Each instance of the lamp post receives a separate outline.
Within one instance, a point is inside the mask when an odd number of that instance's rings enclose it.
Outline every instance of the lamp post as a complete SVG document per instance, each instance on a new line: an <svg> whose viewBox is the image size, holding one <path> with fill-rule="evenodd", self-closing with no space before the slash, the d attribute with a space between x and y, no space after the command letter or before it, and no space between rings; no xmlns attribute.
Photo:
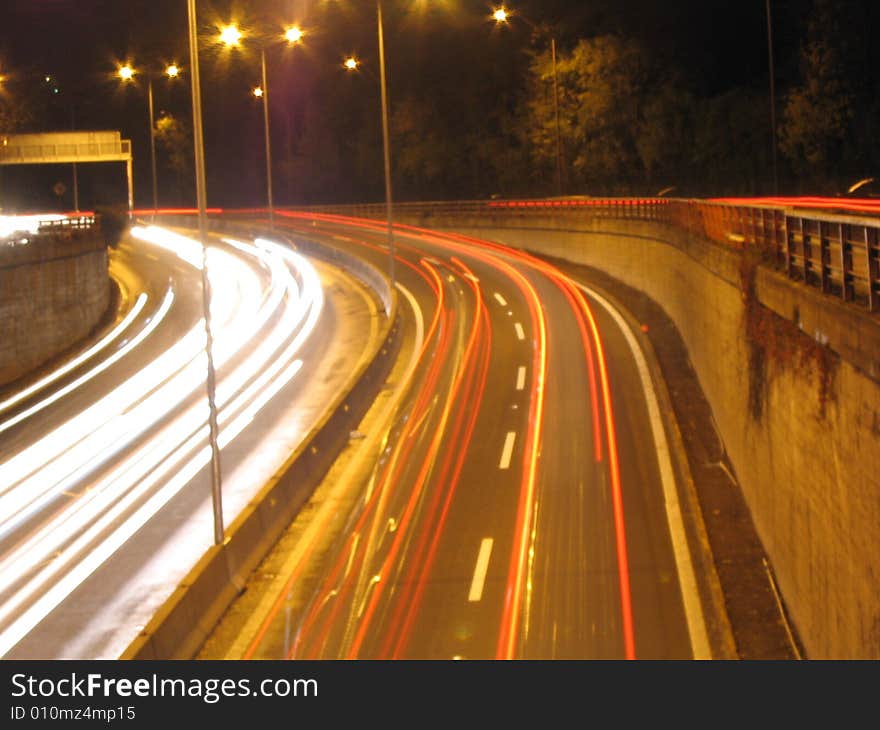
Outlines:
<svg viewBox="0 0 880 730"><path fill-rule="evenodd" d="M148 106L150 137L152 186L152 207L154 220L158 207L157 169L156 156L154 107L153 82L153 75L148 73L147 78ZM124 83L132 82L137 72L129 63L119 67L117 74ZM164 75L170 79L178 78L180 71L178 64L172 63L165 68Z"/></svg>
<svg viewBox="0 0 880 730"><path fill-rule="evenodd" d="M383 158L387 232L389 256L389 277L392 289L396 286L396 278L394 256L395 246L393 224L393 204L391 174L391 164L387 78L385 54L384 29L381 0L377 0L377 30L380 71L380 84L381 116L383 140ZM344 62L344 67L349 71L356 71L360 65L356 58L349 57Z"/></svg>
<svg viewBox="0 0 880 730"><path fill-rule="evenodd" d="M562 195L562 172L563 168L559 103L556 43L555 36L542 31L533 23L523 16L519 15L537 32L542 32L550 36L551 46L552 73L553 85L553 99L555 123L556 169L556 185L557 195ZM493 10L492 17L498 26L509 24L511 14L503 5Z"/></svg>
<svg viewBox="0 0 880 730"><path fill-rule="evenodd" d="M773 174L774 194L778 194L777 141L776 110L774 61L772 31L772 17L770 0L766 0L767 33L768 47L770 100L772 143L772 166Z"/></svg>
<svg viewBox="0 0 880 730"><path fill-rule="evenodd" d="M389 274L392 290L395 285L394 242L390 151L390 140L388 114L388 95L387 88L383 22L381 0L377 0L377 27L380 64L383 146L387 228L389 255Z"/></svg>
<svg viewBox="0 0 880 730"><path fill-rule="evenodd" d="M264 129L267 188L267 199L270 227L274 229L274 207L270 124L269 101L269 90L267 74L266 49L267 44L264 40L260 45L261 69L261 85L255 88L252 94L263 102ZM225 26L220 32L220 42L229 47L237 47L241 45L242 33L235 24ZM298 26L290 26L283 35L283 39L290 45L295 45L302 40L304 33Z"/></svg>
<svg viewBox="0 0 880 730"><path fill-rule="evenodd" d="M212 353L213 343L210 314L210 285L207 266L207 207L203 128L198 53L197 15L196 0L187 0L189 37L190 63L192 70L192 96L196 190L198 211L198 228L202 251L201 279L203 312L206 332L206 346L207 368L206 387L209 410L208 419L211 454L212 496L214 523L214 545L222 545L224 532L222 508L222 489L217 414L215 397L216 379Z"/></svg>

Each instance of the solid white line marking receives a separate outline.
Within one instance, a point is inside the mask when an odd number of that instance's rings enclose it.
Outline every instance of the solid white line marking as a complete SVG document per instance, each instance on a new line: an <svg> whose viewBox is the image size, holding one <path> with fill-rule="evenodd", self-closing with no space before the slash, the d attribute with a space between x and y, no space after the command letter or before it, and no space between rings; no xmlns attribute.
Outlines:
<svg viewBox="0 0 880 730"><path fill-rule="evenodd" d="M500 470L508 469L510 465L516 434L515 432L508 432L505 441L499 466Z"/></svg>
<svg viewBox="0 0 880 730"><path fill-rule="evenodd" d="M515 327L517 334L519 340L525 340L525 334L521 323L515 323Z"/></svg>
<svg viewBox="0 0 880 730"><path fill-rule="evenodd" d="M484 538L481 543L472 580L468 597L468 602L476 602L481 600L486 575L493 544L493 538Z"/></svg>
<svg viewBox="0 0 880 730"><path fill-rule="evenodd" d="M624 319L611 303L588 286L577 284L581 289L595 299L613 318L622 332L633 354L643 386L657 453L670 533L694 659L711 659L711 651L696 579L686 536L670 454L657 397L644 355L638 342Z"/></svg>
<svg viewBox="0 0 880 730"><path fill-rule="evenodd" d="M526 376L526 367L521 365L518 369L517 379L516 386L516 390L520 391L524 389Z"/></svg>
<svg viewBox="0 0 880 730"><path fill-rule="evenodd" d="M495 299L499 302L501 306L507 306L507 302L505 298L499 293L496 292L494 295Z"/></svg>

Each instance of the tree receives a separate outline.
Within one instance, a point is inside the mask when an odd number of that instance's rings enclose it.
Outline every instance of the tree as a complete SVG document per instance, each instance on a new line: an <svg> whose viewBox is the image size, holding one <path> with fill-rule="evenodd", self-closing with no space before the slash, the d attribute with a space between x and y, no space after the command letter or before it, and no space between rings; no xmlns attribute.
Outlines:
<svg viewBox="0 0 880 730"><path fill-rule="evenodd" d="M767 142L768 132L766 109L766 91L762 88L735 88L713 97L695 100L691 116L688 144L681 145L686 154L682 167L689 185L697 195L755 195L772 189L772 163Z"/></svg>
<svg viewBox="0 0 880 730"><path fill-rule="evenodd" d="M31 121L31 114L25 105L19 100L13 99L10 94L6 92L0 86L0 134L10 134L19 131Z"/></svg>
<svg viewBox="0 0 880 730"><path fill-rule="evenodd" d="M194 167L193 158L193 144L189 127L185 121L168 113L163 112L156 121L154 129L157 143L166 151L168 168L175 174L178 201L188 196L192 189L193 171Z"/></svg>
<svg viewBox="0 0 880 730"><path fill-rule="evenodd" d="M683 134L689 98L678 89L674 77L665 75L653 64L639 45L614 35L578 40L572 51L558 53L556 73L559 91L560 133L566 170L571 181L567 188L580 188L597 193L621 193L649 186L668 167L677 141ZM550 50L533 53L529 76L529 92L525 103L524 142L529 145L534 163L548 182L551 178L556 159L556 124L553 94L553 70Z"/></svg>
<svg viewBox="0 0 880 730"><path fill-rule="evenodd" d="M855 113L855 101L845 62L846 52L843 42L843 17L836 4L827 0L816 0L808 28L807 37L801 51L801 71L802 83L791 90L786 97L780 133L780 147L797 172L812 178L814 182L830 182L839 172L844 156L844 148Z"/></svg>

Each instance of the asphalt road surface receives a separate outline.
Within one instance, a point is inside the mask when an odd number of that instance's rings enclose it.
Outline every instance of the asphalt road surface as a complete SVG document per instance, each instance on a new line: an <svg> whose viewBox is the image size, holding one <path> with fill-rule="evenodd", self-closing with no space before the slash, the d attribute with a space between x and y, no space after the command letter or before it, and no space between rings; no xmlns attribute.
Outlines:
<svg viewBox="0 0 880 730"><path fill-rule="evenodd" d="M603 298L546 263L506 248L457 236L402 227L395 237L395 271L406 335L399 362L382 397L363 423L363 439L353 442L274 553L204 647L202 658L380 658L669 659L713 656L699 587L706 578L696 571L658 402L646 363L623 317ZM280 230L335 245L388 269L390 260L383 223L325 215L285 213L275 217Z"/></svg>

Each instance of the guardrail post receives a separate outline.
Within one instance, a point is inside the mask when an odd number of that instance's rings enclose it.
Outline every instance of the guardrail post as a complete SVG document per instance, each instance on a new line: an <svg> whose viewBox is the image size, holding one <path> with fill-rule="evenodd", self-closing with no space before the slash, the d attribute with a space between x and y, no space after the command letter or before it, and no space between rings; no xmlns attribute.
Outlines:
<svg viewBox="0 0 880 730"><path fill-rule="evenodd" d="M794 239L795 233L789 224L790 217L785 215L785 239L786 243L785 250L785 267L787 276L791 278L795 278L795 246Z"/></svg>
<svg viewBox="0 0 880 730"><path fill-rule="evenodd" d="M820 284L822 292L828 294L831 290L830 244L827 229L827 224L820 220L818 225L819 247L819 266Z"/></svg>
<svg viewBox="0 0 880 730"><path fill-rule="evenodd" d="M880 245L878 245L878 232L876 228L872 228L866 225L864 229L864 237L866 252L867 267L868 299L868 308L870 312L880 311Z"/></svg>
<svg viewBox="0 0 880 730"><path fill-rule="evenodd" d="M840 223L838 226L838 236L840 243L840 262L842 282L841 285L841 295L844 302L853 301L854 297L854 287L853 262L851 236L851 225Z"/></svg>
<svg viewBox="0 0 880 730"><path fill-rule="evenodd" d="M801 234L802 264L804 283L810 285L810 274L812 266L811 255L810 234L803 218L799 218L799 226Z"/></svg>
<svg viewBox="0 0 880 730"><path fill-rule="evenodd" d="M774 210L773 213L773 240L774 250L777 264L780 268L785 266L785 245L787 230L785 214ZM781 225L779 220L781 217Z"/></svg>

